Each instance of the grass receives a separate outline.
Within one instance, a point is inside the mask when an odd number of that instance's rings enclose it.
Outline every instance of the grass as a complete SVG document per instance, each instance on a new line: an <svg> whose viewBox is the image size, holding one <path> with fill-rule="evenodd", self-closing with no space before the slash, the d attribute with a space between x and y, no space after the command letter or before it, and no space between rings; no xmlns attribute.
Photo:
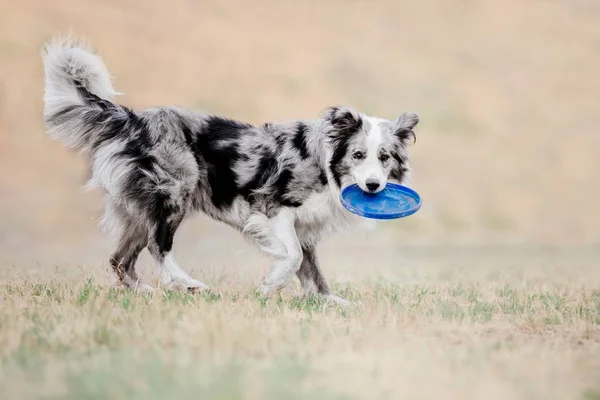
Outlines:
<svg viewBox="0 0 600 400"><path fill-rule="evenodd" d="M335 291L358 304L349 309L329 304L318 298L300 300L287 293L267 301L255 298L251 287L241 285L193 295L168 290L145 296L114 288L101 278L78 281L54 276L44 282L31 276L5 278L0 287L0 383L7 398L132 399L142 398L193 397L217 399L259 399L300 398L323 399L392 398L403 392L413 398L449 397L454 398L597 398L600 354L600 290L580 288L569 284L544 285L532 280L504 281L492 277L476 281L441 281L403 285L386 281L366 282L350 286L337 285Z"/></svg>

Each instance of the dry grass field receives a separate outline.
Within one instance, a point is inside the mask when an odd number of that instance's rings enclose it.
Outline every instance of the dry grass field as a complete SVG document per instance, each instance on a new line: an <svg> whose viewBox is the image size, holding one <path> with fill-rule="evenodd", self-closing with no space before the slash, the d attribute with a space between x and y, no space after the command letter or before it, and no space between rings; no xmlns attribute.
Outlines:
<svg viewBox="0 0 600 400"><path fill-rule="evenodd" d="M318 299L297 300L291 291L267 302L255 298L246 278L216 274L206 279L217 288L209 293L190 295L167 291L143 296L112 288L106 275L97 269L80 271L78 279L65 278L58 270L48 277L19 277L19 271L9 270L3 275L0 290L0 383L4 398L133 399L193 398L212 399L432 399L600 399L600 275L597 270L598 252L589 250L572 253L545 249L516 249L507 257L503 249L471 250L403 251L404 273L395 275L382 263L385 278L361 278L334 285L337 292L359 304L349 308L326 305Z"/></svg>
<svg viewBox="0 0 600 400"><path fill-rule="evenodd" d="M182 398L221 399L600 399L600 136L597 122L600 97L600 3L594 0L371 1L351 0L316 1L124 0L0 0L0 399L147 399ZM42 122L43 72L38 50L53 34L70 31L81 35L102 53L126 105L134 107L174 104L253 122L314 117L326 106L343 103L388 119L409 110L421 113L413 159L415 187L424 199L422 210L407 219L382 223L376 232L338 236L324 242L321 251L323 270L337 293L357 303L348 309L294 297L297 285L268 303L255 298L252 291L269 264L230 229L201 217L185 222L176 239L175 252L184 268L213 287L213 291L194 295L160 291L149 297L114 289L106 263L113 243L95 227L102 208L100 192L81 193L87 172L84 158L47 139ZM144 280L155 280L147 253L137 263Z"/></svg>

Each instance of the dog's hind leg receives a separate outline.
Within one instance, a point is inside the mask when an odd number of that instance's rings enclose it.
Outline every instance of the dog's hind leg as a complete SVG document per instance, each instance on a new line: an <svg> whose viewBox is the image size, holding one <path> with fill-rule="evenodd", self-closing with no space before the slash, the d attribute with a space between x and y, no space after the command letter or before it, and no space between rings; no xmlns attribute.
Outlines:
<svg viewBox="0 0 600 400"><path fill-rule="evenodd" d="M119 283L129 288L144 292L148 292L153 290L150 286L139 281L135 268L136 261L141 251L146 247L147 241L147 233L145 229L132 223L123 227L123 231L117 249L110 259L110 263L119 280Z"/></svg>
<svg viewBox="0 0 600 400"><path fill-rule="evenodd" d="M101 224L107 234L111 235L118 234L119 242L116 250L111 256L109 261L118 279L118 284L123 286L141 291L152 291L151 287L140 282L135 270L135 263L140 253L147 244L147 229L135 223L132 217L120 206L109 199L106 204L105 211L102 219Z"/></svg>
<svg viewBox="0 0 600 400"><path fill-rule="evenodd" d="M149 251L157 263L161 274L161 279L163 284L166 288L192 291L208 289L208 286L202 282L191 278L177 263L172 253L172 247L175 233L182 221L184 216L183 213L175 213L162 214L151 233L148 242L148 247Z"/></svg>
<svg viewBox="0 0 600 400"><path fill-rule="evenodd" d="M295 214L293 209L285 208L280 211L278 215L271 219L264 219L264 225L258 224L256 218L247 228L245 232L251 236L254 233L259 236L259 242L268 244L266 249L263 244L263 250L276 257L275 261L273 262L267 275L263 280L258 289L261 295L268 296L279 291L286 286L294 275L299 269L302 262L302 251L300 243L298 239L295 227Z"/></svg>

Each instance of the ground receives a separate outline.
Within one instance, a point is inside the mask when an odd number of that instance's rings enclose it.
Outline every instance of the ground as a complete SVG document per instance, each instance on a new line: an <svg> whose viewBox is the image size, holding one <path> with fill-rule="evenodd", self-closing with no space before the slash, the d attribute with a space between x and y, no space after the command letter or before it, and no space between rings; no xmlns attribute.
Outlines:
<svg viewBox="0 0 600 400"><path fill-rule="evenodd" d="M112 288L107 270L82 270L78 277L65 278L59 269L43 279L14 270L5 271L0 288L0 386L7 398L140 399L195 397L217 399L276 399L280 398L351 399L434 398L461 399L600 399L600 275L594 267L600 258L597 250L560 251L544 248L505 249L501 248L429 248L401 249L387 255L407 266L401 271L389 263L355 265L347 272L358 277L333 283L335 292L358 304L348 308L325 304L319 299L297 300L293 289L284 292L280 298L265 301L256 298L247 279L239 275L218 273L202 276L215 290L194 295L163 291L150 296ZM367 267L379 269L376 275L363 270Z"/></svg>

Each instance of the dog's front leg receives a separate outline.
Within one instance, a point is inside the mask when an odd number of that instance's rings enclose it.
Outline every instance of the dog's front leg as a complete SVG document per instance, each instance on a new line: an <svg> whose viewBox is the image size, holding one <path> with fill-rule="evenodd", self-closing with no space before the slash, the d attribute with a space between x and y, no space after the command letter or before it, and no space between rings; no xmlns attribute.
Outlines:
<svg viewBox="0 0 600 400"><path fill-rule="evenodd" d="M314 246L310 245L302 247L303 255L303 259L300 268L296 274L301 284L303 296L309 296L315 294L326 296L330 294L328 285L319 267L317 258Z"/></svg>
<svg viewBox="0 0 600 400"><path fill-rule="evenodd" d="M268 243L270 248L262 248L267 252L276 257L272 264L268 273L258 288L259 293L263 296L267 297L278 292L286 286L294 275L299 269L302 262L302 249L296 233L295 224L295 213L292 209L286 208L280 211L275 217L265 221L266 227L254 226L253 229L260 232L262 243Z"/></svg>

